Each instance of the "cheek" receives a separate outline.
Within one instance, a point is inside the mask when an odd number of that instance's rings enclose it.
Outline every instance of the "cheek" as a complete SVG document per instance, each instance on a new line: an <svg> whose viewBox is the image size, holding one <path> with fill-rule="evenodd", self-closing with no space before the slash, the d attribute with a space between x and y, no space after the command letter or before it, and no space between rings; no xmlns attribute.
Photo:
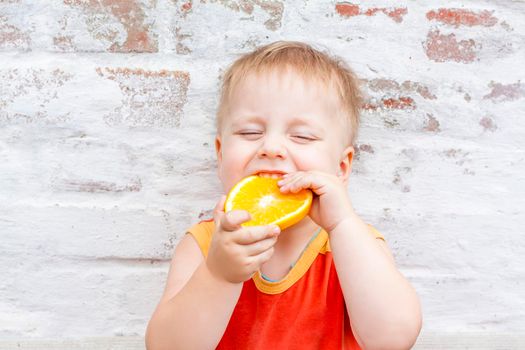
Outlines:
<svg viewBox="0 0 525 350"><path fill-rule="evenodd" d="M243 148L238 147L236 148L228 148L227 152L222 152L222 159L219 165L218 172L219 178L222 184L223 189L226 193L239 181L243 178L245 169L248 162L250 158L249 155Z"/></svg>
<svg viewBox="0 0 525 350"><path fill-rule="evenodd" d="M237 145L228 148L222 155L222 160L223 166L232 170L233 171L244 166L245 164L250 158L251 153L248 151L247 147L242 147L242 145Z"/></svg>
<svg viewBox="0 0 525 350"><path fill-rule="evenodd" d="M299 169L306 170L315 170L322 171L328 173L335 174L338 169L338 163L334 156L333 151L325 149L317 149L309 152L300 157L296 158L296 165Z"/></svg>
<svg viewBox="0 0 525 350"><path fill-rule="evenodd" d="M233 174L232 169L227 163L221 162L223 163L219 166L218 173L219 179L222 185L222 186L224 193L228 193L235 183L235 182Z"/></svg>

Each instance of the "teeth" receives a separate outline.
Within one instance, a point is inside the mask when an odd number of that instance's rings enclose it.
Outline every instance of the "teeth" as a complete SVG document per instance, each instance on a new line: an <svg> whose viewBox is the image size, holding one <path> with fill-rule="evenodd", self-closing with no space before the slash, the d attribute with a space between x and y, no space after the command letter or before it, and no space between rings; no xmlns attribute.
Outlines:
<svg viewBox="0 0 525 350"><path fill-rule="evenodd" d="M264 178L268 178L277 179L282 177L282 175L281 174L271 173L260 173L259 176Z"/></svg>

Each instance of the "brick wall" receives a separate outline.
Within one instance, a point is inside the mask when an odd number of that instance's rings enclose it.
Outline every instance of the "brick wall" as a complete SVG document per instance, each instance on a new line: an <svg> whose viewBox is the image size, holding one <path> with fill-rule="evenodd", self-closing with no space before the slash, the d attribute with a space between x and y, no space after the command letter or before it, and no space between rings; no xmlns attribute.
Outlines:
<svg viewBox="0 0 525 350"><path fill-rule="evenodd" d="M357 212L384 233L403 273L411 280L422 298L426 332L457 331L493 332L524 330L525 324L524 244L521 226L525 225L525 140L525 1L448 1L445 8L422 1L384 2L285 1L70 0L58 1L0 0L0 339L141 335L163 289L171 251L187 227L199 219L208 216L220 193L213 152L214 116L220 74L232 59L258 45L280 39L305 40L347 59L362 79L366 96L350 190Z"/></svg>

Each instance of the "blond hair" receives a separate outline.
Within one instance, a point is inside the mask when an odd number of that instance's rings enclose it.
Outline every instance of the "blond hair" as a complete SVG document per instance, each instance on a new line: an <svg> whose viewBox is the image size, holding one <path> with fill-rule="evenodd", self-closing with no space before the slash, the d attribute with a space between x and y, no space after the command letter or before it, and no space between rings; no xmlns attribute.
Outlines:
<svg viewBox="0 0 525 350"><path fill-rule="evenodd" d="M278 41L261 47L238 58L227 70L223 75L221 92L217 115L217 129L220 133L223 118L227 112L228 102L236 86L250 73L265 73L273 69L281 70L292 69L303 77L303 79L320 81L328 87L335 89L342 107L343 122L348 132L346 139L347 144L352 146L356 138L359 125L359 112L361 104L361 97L358 80L354 73L342 59L317 50L306 43L290 41Z"/></svg>

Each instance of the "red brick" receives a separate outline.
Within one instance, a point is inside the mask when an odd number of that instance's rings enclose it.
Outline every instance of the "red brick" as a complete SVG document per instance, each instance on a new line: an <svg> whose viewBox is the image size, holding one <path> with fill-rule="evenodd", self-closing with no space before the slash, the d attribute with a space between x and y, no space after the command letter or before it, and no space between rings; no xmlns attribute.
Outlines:
<svg viewBox="0 0 525 350"><path fill-rule="evenodd" d="M358 5L347 3L337 3L335 7L337 13L338 13L342 16L349 17L356 16L360 14L360 10Z"/></svg>
<svg viewBox="0 0 525 350"><path fill-rule="evenodd" d="M58 111L50 110L49 106L60 101L60 89L71 80L72 75L60 69L51 70L37 69L14 69L0 70L0 107L0 124L5 122L10 123L36 123L43 122L47 124L60 124L70 119L70 112ZM31 108L23 107L19 109L20 101L31 101Z"/></svg>
<svg viewBox="0 0 525 350"><path fill-rule="evenodd" d="M484 117L479 121L479 125L486 131L490 131L492 132L496 130L497 129L497 125L495 123L492 118L488 117Z"/></svg>
<svg viewBox="0 0 525 350"><path fill-rule="evenodd" d="M519 80L518 82L511 84L504 84L493 82L492 81L489 85L492 89L490 93L484 96L483 99L489 99L495 102L510 101L519 99L525 97L525 88Z"/></svg>
<svg viewBox="0 0 525 350"><path fill-rule="evenodd" d="M469 10L450 8L452 9L441 8L436 11L432 10L427 13L426 16L428 20L433 20L457 27L461 25L468 26L482 26L491 27L498 23L498 19L492 16L493 12L485 10L478 12L469 11Z"/></svg>
<svg viewBox="0 0 525 350"><path fill-rule="evenodd" d="M390 109L406 110L412 110L416 108L416 104L413 96L417 94L426 99L434 100L436 97L426 85L417 82L405 81L400 84L397 81L388 79L374 79L372 80L364 80L366 83L366 88L371 92L379 93L382 95L378 98L368 98L362 106L365 110Z"/></svg>
<svg viewBox="0 0 525 350"><path fill-rule="evenodd" d="M284 9L284 2L275 0L271 1L263 0L240 0L236 1L226 0L201 0L201 2L218 3L232 10L239 12L241 11L245 13L250 15L253 11L255 6L258 6L271 17L271 18L264 22L265 27L270 30L275 31L281 27L282 18Z"/></svg>
<svg viewBox="0 0 525 350"><path fill-rule="evenodd" d="M432 93L431 93L429 88L423 84L417 82L409 81L405 81L400 84L397 81L388 79L375 79L371 80L365 80L368 88L373 91L378 92L398 94L411 94L415 92L421 96L426 99L436 99L436 96Z"/></svg>
<svg viewBox="0 0 525 350"><path fill-rule="evenodd" d="M183 42L187 39L192 37L192 34L188 34L184 33L180 27L176 27L175 29L176 49L177 54L186 55L191 53L193 51Z"/></svg>
<svg viewBox="0 0 525 350"><path fill-rule="evenodd" d="M396 98L383 99L382 101L385 106L390 109L407 109L407 108L411 109L415 108L413 99L409 97L405 97L403 96L396 99Z"/></svg>
<svg viewBox="0 0 525 350"><path fill-rule="evenodd" d="M480 47L473 39L457 41L455 34L444 35L438 30L432 30L428 33L426 42L424 43L424 47L427 57L432 60L438 62L454 61L464 63L472 63L476 58L477 51Z"/></svg>
<svg viewBox="0 0 525 350"><path fill-rule="evenodd" d="M428 87L420 83L409 81L404 81L401 86L403 91L414 91L418 93L421 96L426 99L434 100L437 97L432 93L431 93Z"/></svg>
<svg viewBox="0 0 525 350"><path fill-rule="evenodd" d="M414 101L411 97L403 96L396 98L385 98L381 99L379 103L372 103L368 102L361 107L366 110L389 109L397 109L401 110L408 109L415 109L416 107Z"/></svg>
<svg viewBox="0 0 525 350"><path fill-rule="evenodd" d="M115 42L109 47L108 51L113 52L158 52L158 43L151 31L150 25L145 23L146 16L144 10L141 6L138 1L133 0L64 0L64 4L72 6L77 6L82 8L87 12L88 16L95 17L101 14L110 14L124 27L127 33L126 41L122 44Z"/></svg>
<svg viewBox="0 0 525 350"><path fill-rule="evenodd" d="M187 100L187 91L190 80L188 72L163 70L157 71L148 71L140 69L118 68L98 68L97 72L101 76L116 82L121 90L123 98L119 107L104 117L105 121L111 125L125 124L131 126L178 127L183 113L183 108Z"/></svg>
<svg viewBox="0 0 525 350"><path fill-rule="evenodd" d="M428 119L426 120L425 125L423 128L423 131L432 132L440 132L440 124L438 120L431 114L427 114Z"/></svg>
<svg viewBox="0 0 525 350"><path fill-rule="evenodd" d="M72 51L74 47L73 42L73 36L69 35L61 35L53 37L53 43L55 47L61 51Z"/></svg>
<svg viewBox="0 0 525 350"><path fill-rule="evenodd" d="M181 9L183 11L187 12L191 10L192 8L192 2L191 0L186 3L182 4Z"/></svg>
<svg viewBox="0 0 525 350"><path fill-rule="evenodd" d="M9 23L7 17L0 15L0 49L15 49L25 51L29 50L31 41L28 33L17 27Z"/></svg>
<svg viewBox="0 0 525 350"><path fill-rule="evenodd" d="M384 14L391 18L398 23L402 22L403 16L407 14L407 8L369 8L365 10L360 9L359 5L354 4L346 2L340 2L335 5L335 9L338 14L344 17L352 17L361 15L366 16L375 16L379 12Z"/></svg>

